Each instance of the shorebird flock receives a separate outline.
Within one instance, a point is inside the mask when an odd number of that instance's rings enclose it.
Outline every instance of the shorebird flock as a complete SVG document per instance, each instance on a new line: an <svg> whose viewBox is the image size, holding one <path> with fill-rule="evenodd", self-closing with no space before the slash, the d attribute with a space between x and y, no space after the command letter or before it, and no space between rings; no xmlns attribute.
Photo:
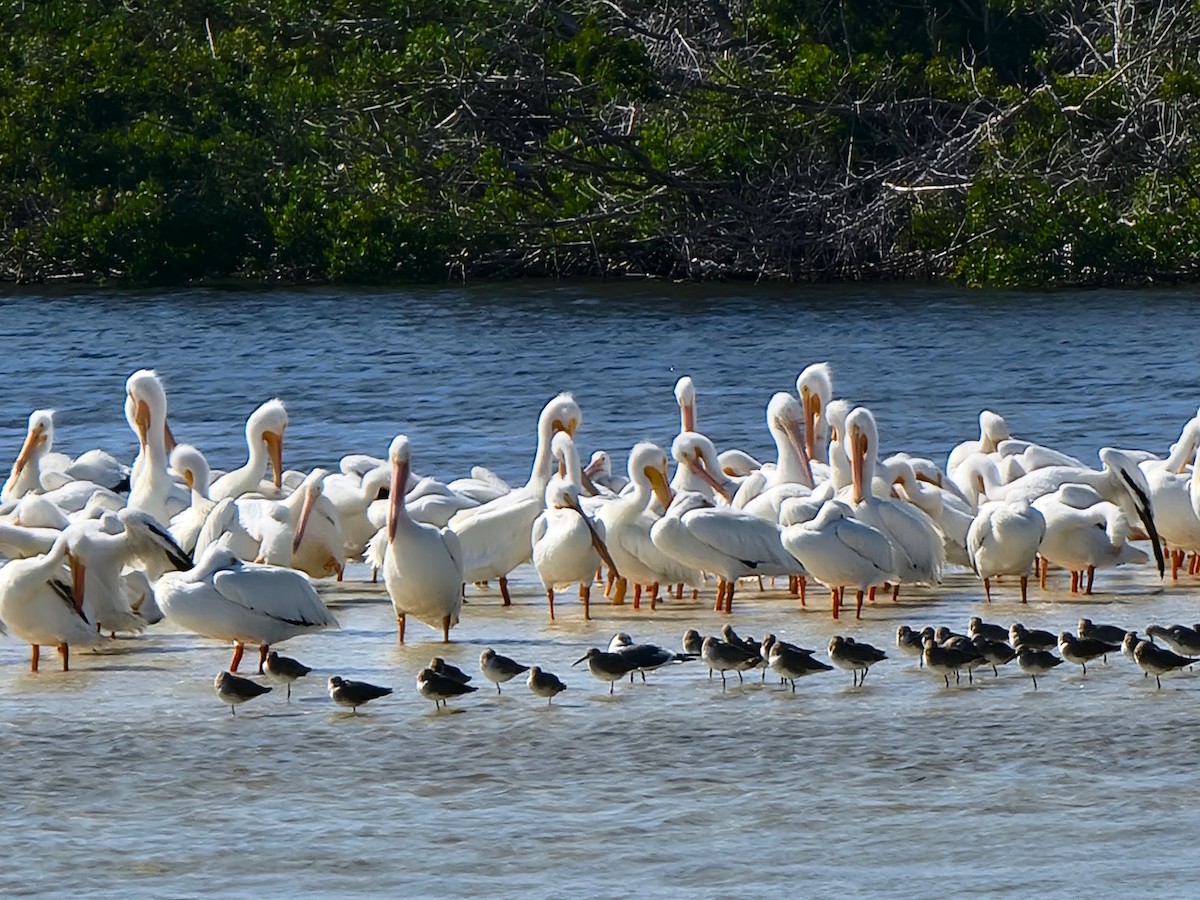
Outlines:
<svg viewBox="0 0 1200 900"><path fill-rule="evenodd" d="M1031 576L1044 592L1052 569L1069 572L1071 592L1092 593L1097 570L1153 562L1160 577L1200 573L1200 416L1185 424L1175 445L1156 451L1100 448L1098 468L1042 444L1012 437L1002 416L984 409L978 438L953 445L944 463L903 453L878 458L879 432L871 410L834 397L831 367L821 362L800 372L795 393L777 392L764 405L776 459L764 462L737 448L718 449L700 429L695 384L686 376L675 384L680 426L669 450L642 442L628 450L627 478L615 472L609 452L596 449L585 467L579 445L584 413L569 393L552 397L536 418L534 460L527 483L513 488L483 465L449 483L418 474L407 435L396 435L384 458L358 452L340 458L337 471L283 469L286 405L272 398L250 413L245 423L247 461L229 472L213 472L199 447L177 442L169 424L167 390L159 374L143 369L128 377L123 408L140 450L129 466L99 448L73 458L54 452L54 412L35 409L0 498L0 629L30 645L31 670L38 671L41 647L55 647L68 671L71 648L144 633L160 620L233 647L230 663L214 684L231 709L263 692L264 684L236 676L246 644L259 649L257 672L288 686L309 670L271 648L295 636L339 627L316 587L322 579L344 580L348 560L364 560L387 587L402 644L410 617L436 630L447 643L469 592L476 603L496 584L502 606L512 606L508 578L530 563L544 590L551 621L565 589L577 586L581 616L589 619L594 590L609 604L656 607L712 591L713 611L730 616L739 588L781 578L801 608L817 584L824 588L834 620L851 602L857 618L878 593L895 601L908 585L938 586L949 566L974 574L988 602L1002 578L1027 598ZM782 642L755 650L714 636L684 650L721 674L745 671L737 656L745 651L789 681L829 668L810 652ZM902 646L944 678L1002 662L998 634L960 636L918 633ZM524 673L532 691L550 702L566 685L550 672L493 655L480 669L496 685ZM593 647L579 662L609 685L651 664L622 668L650 645ZM475 690L465 675L437 660L416 679L421 694L439 705ZM859 681L884 654L847 637L834 636L828 656ZM1050 641L1068 662L1092 660L1097 643L1113 647L1115 635L1064 634ZM328 683L333 701L354 710L389 691L335 676ZM1008 650L1034 678L1053 667L1040 641L1009 635ZM1156 676L1179 667L1156 643L1135 639L1128 652ZM679 656L653 647L667 665Z"/></svg>

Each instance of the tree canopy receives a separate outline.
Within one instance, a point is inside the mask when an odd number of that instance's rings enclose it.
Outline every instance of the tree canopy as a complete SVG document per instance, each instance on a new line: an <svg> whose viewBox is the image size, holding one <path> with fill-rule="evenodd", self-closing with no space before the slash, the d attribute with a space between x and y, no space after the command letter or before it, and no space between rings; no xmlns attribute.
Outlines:
<svg viewBox="0 0 1200 900"><path fill-rule="evenodd" d="M355 282L423 281L520 275L632 275L676 278L859 279L939 278L980 285L1043 286L1194 279L1200 266L1200 19L1191 3L1045 0L336 0L318 5L292 0L0 0L0 278L30 281L71 277L158 285L227 277Z"/></svg>

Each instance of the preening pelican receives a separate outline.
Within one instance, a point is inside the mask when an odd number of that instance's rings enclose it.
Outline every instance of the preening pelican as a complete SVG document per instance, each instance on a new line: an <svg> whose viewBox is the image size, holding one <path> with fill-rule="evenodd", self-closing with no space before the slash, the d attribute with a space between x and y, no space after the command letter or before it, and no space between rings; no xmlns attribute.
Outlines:
<svg viewBox="0 0 1200 900"><path fill-rule="evenodd" d="M0 621L9 632L31 645L31 671L38 672L40 645L56 646L61 654L63 671L69 671L69 647L92 645L99 640L94 625L85 618L72 592L64 564L69 555L68 538L60 534L47 553L41 556L10 561L0 568Z"/></svg>
<svg viewBox="0 0 1200 900"><path fill-rule="evenodd" d="M317 578L336 575L338 581L342 580L346 560L340 518L337 508L322 492L328 472L318 468L309 473L293 495L300 495L299 513L295 519L290 566Z"/></svg>
<svg viewBox="0 0 1200 900"><path fill-rule="evenodd" d="M880 531L858 520L849 505L837 500L829 500L823 505L814 519L785 527L781 536L783 547L801 563L808 575L831 589L833 618L839 618L841 588L853 588L857 594L856 617L860 617L864 594L870 588L896 578L896 560L892 541Z"/></svg>
<svg viewBox="0 0 1200 900"><path fill-rule="evenodd" d="M170 455L171 468L182 478L191 495L190 505L170 519L169 531L180 547L189 553L195 549L198 536L209 514L216 504L209 496L210 470L206 459L198 449L189 444L178 444Z"/></svg>
<svg viewBox="0 0 1200 900"><path fill-rule="evenodd" d="M287 412L282 401L276 398L261 405L247 420L246 431L248 458L243 466L217 479L210 487L210 496L215 502L230 496L235 498L249 492L263 492L267 495L277 494L282 482L283 471L282 460L283 439L288 422ZM262 483L269 463L273 473L273 482L267 486Z"/></svg>
<svg viewBox="0 0 1200 900"><path fill-rule="evenodd" d="M139 453L132 471L128 507L143 511L165 525L187 505L187 499L180 496L175 482L170 473L166 433L167 399L159 377L150 370L139 370L127 380L126 416L139 441Z"/></svg>
<svg viewBox="0 0 1200 900"><path fill-rule="evenodd" d="M457 534L447 528L438 529L412 520L405 508L405 490L410 468L409 440L405 435L398 435L392 442L388 453L393 467L386 549L383 564L385 583L397 617L399 642L404 643L406 619L409 614L433 628L442 628L443 642L449 642L449 629L458 622L461 607L464 572L463 551Z"/></svg>
<svg viewBox="0 0 1200 900"><path fill-rule="evenodd" d="M832 371L828 362L810 364L797 377L796 386L802 408L804 441L804 447L808 459L828 464L827 446L829 441L829 423L826 417L826 410L832 399Z"/></svg>
<svg viewBox="0 0 1200 900"><path fill-rule="evenodd" d="M1089 487L1072 483L1062 485L1057 491L1035 499L1031 505L1044 516L1046 529L1039 551L1045 567L1048 563L1068 569L1071 573L1071 593L1082 591L1090 595L1095 570L1130 563L1140 564L1148 560L1147 554L1128 543L1132 530L1130 521L1120 506L1102 499L1098 493ZM1086 571L1086 587L1082 582Z"/></svg>
<svg viewBox="0 0 1200 900"><path fill-rule="evenodd" d="M666 512L651 528L651 540L657 548L683 565L719 576L715 609L730 614L737 579L748 576L804 575L803 567L782 547L778 525L753 515L726 507L716 508L711 500L698 493L684 492L676 495Z"/></svg>
<svg viewBox="0 0 1200 900"><path fill-rule="evenodd" d="M54 435L53 410L47 409L39 409L31 413L28 420L27 434L8 478L0 491L0 502L8 503L15 501L32 492L40 492L42 488L40 479L41 459L52 449Z"/></svg>
<svg viewBox="0 0 1200 900"><path fill-rule="evenodd" d="M547 594L550 617L554 621L554 592L557 587L578 583L585 620L590 619L589 603L591 583L602 561L615 568L603 539L603 525L592 520L581 506L578 499L582 489L580 463L574 443L568 434L561 432L553 435L552 450L560 465L559 473L551 479L546 491L546 507L533 524L531 536L533 562Z"/></svg>
<svg viewBox="0 0 1200 900"><path fill-rule="evenodd" d="M672 455L678 464L671 486L673 492L684 491L698 493L711 500L720 498L721 502L728 503L734 495L736 487L724 474L714 444L705 436L695 432L681 432L672 442Z"/></svg>
<svg viewBox="0 0 1200 900"><path fill-rule="evenodd" d="M461 511L450 520L449 526L458 536L462 546L463 576L467 582L480 582L498 578L504 606L511 605L506 576L517 566L531 558L530 534L533 523L544 508L546 488L552 471L551 441L554 434L563 431L572 437L582 422L582 412L572 397L564 393L551 400L540 412L537 429L537 449L527 485L482 506Z"/></svg>
<svg viewBox="0 0 1200 900"><path fill-rule="evenodd" d="M980 411L979 418L980 436L978 440L964 441L953 448L947 458L946 470L951 477L959 465L975 454L989 455L995 453L1000 442L1010 438L1009 428L1002 416L987 409Z"/></svg>
<svg viewBox="0 0 1200 900"><path fill-rule="evenodd" d="M260 673L270 647L301 634L339 627L336 619L321 600L306 576L290 569L245 563L218 542L209 546L191 571L164 574L156 584L157 602L166 617L177 625L205 637L233 643L236 648L228 670L236 673L247 643L259 645L260 656L258 669Z"/></svg>
<svg viewBox="0 0 1200 900"><path fill-rule="evenodd" d="M731 505L769 521L778 522L779 510L783 501L790 498L808 496L814 484L813 474L807 449L803 407L789 394L778 391L767 405L767 425L776 446L777 459L775 468L770 473L760 469L761 475L748 477L739 487ZM814 403L820 404L820 399L814 399Z"/></svg>
<svg viewBox="0 0 1200 900"><path fill-rule="evenodd" d="M1041 512L1025 501L1002 502L992 501L981 506L970 526L966 539L966 549L972 568L982 581L987 601L991 600L990 579L998 575L1015 575L1020 577L1021 602L1026 603L1028 578L1046 530L1046 522Z"/></svg>

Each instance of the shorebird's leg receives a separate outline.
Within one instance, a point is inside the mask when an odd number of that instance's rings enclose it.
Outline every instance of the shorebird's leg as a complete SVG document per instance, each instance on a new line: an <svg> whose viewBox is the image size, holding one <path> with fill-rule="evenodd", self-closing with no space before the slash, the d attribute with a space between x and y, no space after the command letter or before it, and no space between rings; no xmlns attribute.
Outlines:
<svg viewBox="0 0 1200 900"><path fill-rule="evenodd" d="M237 673L244 651L244 645L240 642L235 642L235 647L229 669L230 673Z"/></svg>

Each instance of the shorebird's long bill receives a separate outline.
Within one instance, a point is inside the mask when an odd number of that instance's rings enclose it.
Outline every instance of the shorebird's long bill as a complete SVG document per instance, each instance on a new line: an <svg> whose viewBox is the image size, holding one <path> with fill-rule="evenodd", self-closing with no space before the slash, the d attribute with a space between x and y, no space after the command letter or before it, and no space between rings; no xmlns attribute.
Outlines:
<svg viewBox="0 0 1200 900"><path fill-rule="evenodd" d="M578 665L580 663L588 659L588 655L586 653L584 656L572 663L572 666Z"/></svg>

